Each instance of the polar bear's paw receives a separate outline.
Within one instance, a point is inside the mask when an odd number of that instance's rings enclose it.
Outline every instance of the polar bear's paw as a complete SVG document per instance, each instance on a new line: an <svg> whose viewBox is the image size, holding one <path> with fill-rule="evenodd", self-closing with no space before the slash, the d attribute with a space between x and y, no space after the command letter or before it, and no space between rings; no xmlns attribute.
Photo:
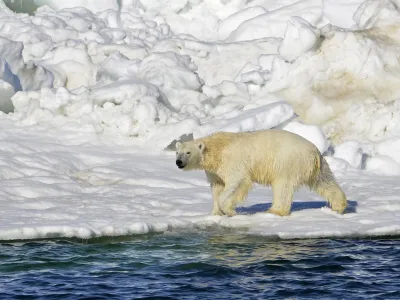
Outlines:
<svg viewBox="0 0 400 300"><path fill-rule="evenodd" d="M267 213L273 214L279 216L289 216L290 214L290 212L288 212L281 210L271 207L268 211L267 209Z"/></svg>
<svg viewBox="0 0 400 300"><path fill-rule="evenodd" d="M225 208L224 210L223 208L223 213L228 216L231 217L235 216L236 215L236 211L234 209L230 208Z"/></svg>
<svg viewBox="0 0 400 300"><path fill-rule="evenodd" d="M212 216L222 216L225 214L219 209L213 209L211 213Z"/></svg>

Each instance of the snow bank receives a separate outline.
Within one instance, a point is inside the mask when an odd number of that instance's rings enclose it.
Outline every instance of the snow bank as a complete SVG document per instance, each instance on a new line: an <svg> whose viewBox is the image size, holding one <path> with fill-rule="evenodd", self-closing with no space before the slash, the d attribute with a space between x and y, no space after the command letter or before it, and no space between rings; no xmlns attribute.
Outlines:
<svg viewBox="0 0 400 300"><path fill-rule="evenodd" d="M301 55L314 48L319 40L320 36L320 31L316 28L303 19L299 17L293 17L288 21L285 34L282 42L279 47L279 57L287 61L293 61ZM293 45L297 45L297 47L293 49Z"/></svg>
<svg viewBox="0 0 400 300"><path fill-rule="evenodd" d="M17 89L21 89L19 80L17 76L12 73L10 66L5 60L1 59L0 60L0 96L1 94L0 103L0 112L4 112L6 113L13 112L14 108L11 101L11 97L13 96Z"/></svg>
<svg viewBox="0 0 400 300"><path fill-rule="evenodd" d="M119 10L118 0L70 0L66 1L48 0L34 0L35 4L39 6L47 5L51 7L56 10L59 10L67 8L83 7L90 10L94 12L102 12L108 10Z"/></svg>
<svg viewBox="0 0 400 300"><path fill-rule="evenodd" d="M8 16L12 16L13 14L13 13L6 5L3 1L0 1L0 17Z"/></svg>
<svg viewBox="0 0 400 300"><path fill-rule="evenodd" d="M398 36L388 28L395 28L399 13L391 1L366 1L358 8L360 2L355 0L347 3L315 0L266 2L258 1L251 4L241 1L222 3L210 1L173 1L168 3L149 1L122 1L120 6L114 1L93 2L88 0L61 4L56 1L48 1L32 16L6 14L0 21L0 32L4 45L2 57L2 110L7 113L13 109L12 101L16 102L18 118L23 124L72 122L92 125L95 132L109 131L145 139L161 135L164 127L185 127L186 122L193 124L186 130L176 129L179 134L204 134L217 129L236 130L254 130L263 126L252 121L240 121L247 118L247 110L265 107L272 103L283 100L289 102L302 121L290 124L285 128L311 138L321 151L326 151L328 146L325 135L335 144L354 139L376 141L398 135L399 129L396 120L400 111L398 101ZM350 11L355 13L353 25L347 18L344 30L326 23L345 12L348 19ZM322 125L323 132L307 133L306 124ZM228 118L231 125L222 125L221 118ZM18 91L11 102L10 96ZM164 138L177 139L177 135ZM57 100L61 93L63 100Z"/></svg>
<svg viewBox="0 0 400 300"><path fill-rule="evenodd" d="M317 48L314 40L299 42L299 50L305 42L310 47L316 47L314 51L305 52L291 63L284 61L295 58L298 54L289 52L282 57L277 56L273 61L270 71L271 77L254 97L265 97L273 93L286 100L293 105L294 109L301 119L307 123L322 124L326 126L325 131L329 133L336 143L351 138L353 134L372 140L380 139L392 133L385 126L390 123L391 114L398 115L397 105L393 101L399 100L399 72L397 56L399 45L396 35L378 38L379 34L384 34L384 28L355 31L348 31L328 26L321 28L321 37Z"/></svg>
<svg viewBox="0 0 400 300"><path fill-rule="evenodd" d="M184 227L226 226L236 228L247 227L251 233L285 238L356 235L399 234L397 222L400 130L400 72L398 56L400 48L398 1L333 1L329 0L227 1L159 1L141 0L107 1L77 0L64 2L43 0L33 16L11 13L0 0L0 151L0 181L1 209L0 238L30 238L60 236L85 237L141 233ZM324 155L343 185L351 202L349 215L334 215L310 194L302 192L297 197L293 216L280 219L260 212L266 210L264 192L255 191L248 206L236 218L216 218L208 216L210 195L204 176L196 173L183 176L174 167L172 153L158 153L176 140L201 137L216 131L249 131L267 128L280 128L300 134L315 144ZM332 221L338 228L332 230Z"/></svg>
<svg viewBox="0 0 400 300"><path fill-rule="evenodd" d="M343 28L352 28L355 24L353 16L356 12L359 7L366 0L324 0L323 10L324 16L328 19L329 23L335 26Z"/></svg>
<svg viewBox="0 0 400 300"><path fill-rule="evenodd" d="M348 141L346 142L341 144L335 147L334 151L334 157L342 159L348 162L352 167L360 169L362 167L363 151L360 144L358 142L354 141Z"/></svg>
<svg viewBox="0 0 400 300"><path fill-rule="evenodd" d="M313 125L309 125L295 120L286 123L282 123L279 127L281 129L292 132L301 136L305 138L311 142L317 147L321 154L324 154L328 150L329 144L325 135L320 127Z"/></svg>
<svg viewBox="0 0 400 300"><path fill-rule="evenodd" d="M323 7L323 1L319 0L303 0L263 14L261 14L245 21L232 32L226 40L231 42L251 40L272 37L283 37L286 27L287 21L293 16L293 12L296 11L296 16L302 18L312 25L316 26L324 22L322 11Z"/></svg>
<svg viewBox="0 0 400 300"><path fill-rule="evenodd" d="M66 88L71 96L62 106L74 105L74 117L86 116L78 122L92 122L98 132L110 127L126 135L148 137L157 127L191 118L199 124L207 123L228 112L239 112L244 109L261 107L283 99L290 103L303 122L324 125L324 131L336 144L359 134L366 138L378 140L391 132L385 119L392 113L393 123L396 117L392 110L400 111L390 102L398 96L397 55L397 44L375 37L387 34L382 31L398 13L389 3L376 5L367 1L357 11L354 18L361 31L344 30L327 25L322 1L305 0L297 2L291 1L246 6L245 1L223 5L202 0L196 5L186 6L187 2L175 1L169 6L149 1L142 2L142 6L126 0L120 8L112 1L93 10L90 1L79 2L80 8L55 7L53 2L38 9L34 16L14 17L10 16L0 19L0 34L13 43L18 57L4 58L3 70L11 69L11 74L3 75L3 94L9 99L12 92L18 92L18 113L30 123L36 123L30 109L20 107L30 103L20 99L34 97L28 91L55 86L51 93L56 94L58 88ZM222 40L229 35L228 42L204 42L193 36L184 35L185 31L175 27L170 31L169 17L176 21L183 18L191 21L213 19L212 23L202 25L198 30L217 28ZM24 76L16 73L15 68L31 68L36 77L29 84L37 84L24 89ZM41 115L40 122L70 115L58 109ZM149 113L139 118L135 101L147 103L140 114ZM129 100L120 100L133 95L138 88L140 97L128 105ZM3 100L3 112L12 110L11 100ZM366 127L364 120L378 113L382 114ZM22 79L20 89L12 74ZM393 108L383 112L381 104L386 108L391 104ZM77 113L78 107L85 107L83 112ZM111 121L118 114L120 121ZM325 141L318 148L326 149ZM263 28L258 22L268 22ZM11 30L9 24L20 30ZM9 44L3 49L12 49ZM398 130L393 124L393 133ZM354 123L354 119L363 121Z"/></svg>
<svg viewBox="0 0 400 300"><path fill-rule="evenodd" d="M11 101L11 97L15 92L23 90L27 91L32 90L37 90L43 87L51 87L53 84L53 74L48 70L31 62L26 64L22 58L23 44L19 42L14 42L0 36L0 82L2 83L0 92L3 96L0 103L0 110L7 113L13 111L13 107Z"/></svg>
<svg viewBox="0 0 400 300"><path fill-rule="evenodd" d="M71 128L32 126L19 127L14 121L1 118L0 169L0 240L75 237L86 239L94 237L142 234L175 230L208 230L216 227L229 228L239 232L276 238L299 238L398 235L400 228L398 217L400 209L398 197L398 177L384 178L351 168L344 170L341 159L331 158L327 159L349 199L349 207L346 214L338 215L330 210L322 199L305 189L295 193L292 216L282 218L265 213L272 201L271 189L258 187L250 193L247 201L237 210L238 215L232 218L209 216L212 206L211 192L203 172L187 172L183 174L174 164L174 153L156 151L150 147L143 148L133 140L81 131Z"/></svg>
<svg viewBox="0 0 400 300"><path fill-rule="evenodd" d="M253 6L244 9L236 13L231 15L225 19L220 21L218 27L218 37L220 40L224 40L229 37L230 34L240 25L244 22L248 20L252 19L260 15L266 14L267 10L263 7L259 6Z"/></svg>
<svg viewBox="0 0 400 300"><path fill-rule="evenodd" d="M286 103L277 102L277 103L270 104L265 106L247 110L235 116L223 115L219 115L217 119L203 124L199 131L199 133L195 132L195 138L205 136L217 131L238 132L242 132L273 128L292 118L294 113L292 107Z"/></svg>
<svg viewBox="0 0 400 300"><path fill-rule="evenodd" d="M375 171L380 170L384 173L388 173L390 175L399 175L400 165L400 139L398 136L397 138L393 138L382 141L374 144L371 152L372 152L374 160L368 162L368 168Z"/></svg>
<svg viewBox="0 0 400 300"><path fill-rule="evenodd" d="M380 176L400 176L400 163L394 160L391 156L381 155L376 155L366 160L365 170Z"/></svg>
<svg viewBox="0 0 400 300"><path fill-rule="evenodd" d="M32 61L51 75L52 85L40 83L45 79L34 80L41 87L16 89L12 101L21 124L50 124L55 127L68 122L92 126L95 132L111 132L144 139L159 135L155 131L159 131L162 136L157 142L169 140L163 147L180 136L162 134L164 126L181 127L188 118L198 125L186 130L174 131L183 134L212 132L217 129L226 130L254 130L273 127L286 120L294 114L287 104L282 117L276 117L276 112L255 109L251 112L245 107L249 99L246 89L242 91L242 99L238 94L240 87L229 81L214 86L215 78L206 86L200 75L206 74L206 69L227 53L242 55L243 44L210 44L179 38L170 39L171 32L163 20L151 21L137 9L104 12L96 14L84 8L72 8L55 11L49 6L40 7L34 16L25 18L24 22L14 19L15 25L30 33L31 37L12 32L4 23L2 33L10 39L19 40L18 45L20 64L22 59ZM277 51L277 43L272 40L248 46L252 51L253 61L257 61L259 55ZM233 66L245 81L251 80L244 67L249 57L248 53ZM205 55L215 57L206 64L201 63L199 73L195 61L201 62ZM221 120L226 113L232 113L236 117L227 121ZM12 83L12 77L8 76L7 83ZM232 64L225 58L224 65ZM40 48L32 47L39 42ZM199 58L193 60L190 54ZM7 63L13 60L7 58Z"/></svg>

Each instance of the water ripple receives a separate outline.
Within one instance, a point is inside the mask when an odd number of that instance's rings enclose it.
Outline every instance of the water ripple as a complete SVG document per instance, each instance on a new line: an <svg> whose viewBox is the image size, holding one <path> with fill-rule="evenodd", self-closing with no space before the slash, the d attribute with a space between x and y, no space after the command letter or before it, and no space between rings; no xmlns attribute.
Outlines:
<svg viewBox="0 0 400 300"><path fill-rule="evenodd" d="M0 244L0 299L400 299L400 239L374 240L310 240L272 241L261 238L230 234L197 234L189 235L169 234L129 240L103 240L99 243L79 243L68 241L43 241Z"/></svg>

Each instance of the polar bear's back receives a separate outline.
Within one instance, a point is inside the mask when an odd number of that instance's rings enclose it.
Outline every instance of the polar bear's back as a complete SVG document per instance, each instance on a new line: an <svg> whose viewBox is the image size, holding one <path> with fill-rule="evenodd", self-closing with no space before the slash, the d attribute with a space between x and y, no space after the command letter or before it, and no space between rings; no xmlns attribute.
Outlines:
<svg viewBox="0 0 400 300"><path fill-rule="evenodd" d="M267 130L263 130L248 132L233 133L227 132L218 132L204 139L207 139L207 143L218 144L218 149L229 148L230 150L237 149L243 152L247 147L254 151L256 149L266 149L274 151L292 152L298 150L302 151L307 150L315 150L319 152L315 145L306 139L294 133L288 131L275 129L269 129Z"/></svg>
<svg viewBox="0 0 400 300"><path fill-rule="evenodd" d="M270 184L278 178L292 178L292 180L306 181L319 171L321 155L316 146L304 138L296 134L287 131L271 129L251 132L235 133L219 132L207 138L207 142L215 149L220 149L221 166L225 169L223 173L234 172L239 168L245 168L252 181L262 184Z"/></svg>

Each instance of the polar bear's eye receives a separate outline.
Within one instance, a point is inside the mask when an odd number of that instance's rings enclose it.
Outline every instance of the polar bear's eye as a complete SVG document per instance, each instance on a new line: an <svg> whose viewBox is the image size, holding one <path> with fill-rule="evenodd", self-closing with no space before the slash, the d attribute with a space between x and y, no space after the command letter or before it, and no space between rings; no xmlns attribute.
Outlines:
<svg viewBox="0 0 400 300"><path fill-rule="evenodd" d="M185 153L188 155L189 155L192 153L190 152Z"/></svg>

